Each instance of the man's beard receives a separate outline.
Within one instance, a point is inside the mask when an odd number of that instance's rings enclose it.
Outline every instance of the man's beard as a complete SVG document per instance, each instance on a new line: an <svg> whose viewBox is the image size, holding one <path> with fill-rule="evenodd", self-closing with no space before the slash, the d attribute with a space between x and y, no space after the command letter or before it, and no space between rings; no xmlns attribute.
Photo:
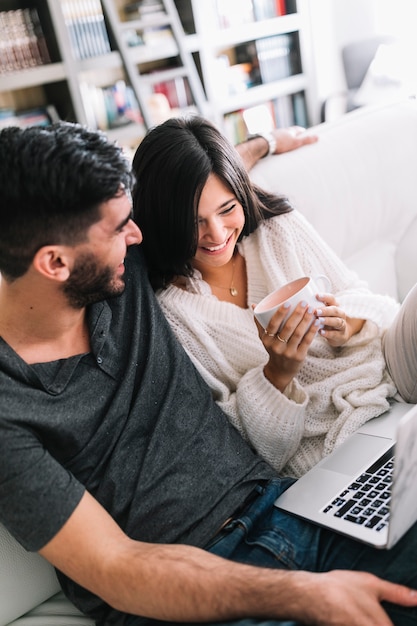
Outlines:
<svg viewBox="0 0 417 626"><path fill-rule="evenodd" d="M115 277L115 270L108 265L100 266L94 255L90 253L78 258L70 275L67 281L63 286L63 290L68 299L69 304L74 308L80 309L90 304L112 297L119 295L124 291L125 286L122 276Z"/></svg>

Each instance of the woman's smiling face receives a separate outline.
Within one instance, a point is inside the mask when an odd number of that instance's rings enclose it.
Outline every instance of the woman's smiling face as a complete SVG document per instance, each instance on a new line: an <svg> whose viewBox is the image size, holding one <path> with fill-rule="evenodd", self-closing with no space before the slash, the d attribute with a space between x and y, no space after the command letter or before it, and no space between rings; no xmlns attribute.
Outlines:
<svg viewBox="0 0 417 626"><path fill-rule="evenodd" d="M198 246L193 262L193 266L201 271L205 267L220 267L229 262L233 255L237 241L245 224L245 217L243 208L235 196L216 175L211 173L202 191L198 207Z"/></svg>

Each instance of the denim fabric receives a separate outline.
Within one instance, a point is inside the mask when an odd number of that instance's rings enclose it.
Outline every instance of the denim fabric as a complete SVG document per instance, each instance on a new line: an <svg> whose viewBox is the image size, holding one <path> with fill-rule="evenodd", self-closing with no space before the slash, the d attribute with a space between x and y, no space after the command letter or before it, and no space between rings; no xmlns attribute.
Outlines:
<svg viewBox="0 0 417 626"><path fill-rule="evenodd" d="M206 547L210 552L235 561L261 566L284 569L300 569L319 572L335 569L362 570L374 573L388 580L405 584L417 589L417 568L416 559L409 557L417 555L417 526L413 527L401 541L391 550L378 550L319 528L313 525L288 515L273 506L275 500L289 485L291 481L286 479L274 479L265 487L259 487L259 496L225 526ZM395 626L415 626L417 622L417 610L388 605L385 607ZM302 626L293 622L274 620L243 619L225 622L216 622L216 626ZM125 626L138 626L144 624L159 624L160 622L131 617L125 622Z"/></svg>

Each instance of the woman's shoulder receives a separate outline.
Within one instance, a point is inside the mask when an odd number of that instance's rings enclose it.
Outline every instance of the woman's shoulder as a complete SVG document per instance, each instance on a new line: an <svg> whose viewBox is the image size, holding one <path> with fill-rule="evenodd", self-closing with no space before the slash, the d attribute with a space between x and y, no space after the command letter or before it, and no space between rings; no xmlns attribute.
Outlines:
<svg viewBox="0 0 417 626"><path fill-rule="evenodd" d="M248 240L265 239L263 238L274 237L280 233L287 233L298 228L298 226L305 222L301 215L297 210L294 209L289 212L284 214L272 216L262 220L254 232L247 237Z"/></svg>

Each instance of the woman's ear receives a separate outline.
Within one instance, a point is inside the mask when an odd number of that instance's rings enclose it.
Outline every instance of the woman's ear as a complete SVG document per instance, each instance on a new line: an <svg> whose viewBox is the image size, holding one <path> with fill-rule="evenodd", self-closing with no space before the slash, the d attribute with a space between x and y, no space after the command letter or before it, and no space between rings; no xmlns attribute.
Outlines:
<svg viewBox="0 0 417 626"><path fill-rule="evenodd" d="M70 248L63 246L44 246L37 251L33 260L33 265L36 271L37 271L45 277L60 282L65 282L70 275L72 263L72 257L69 252Z"/></svg>

